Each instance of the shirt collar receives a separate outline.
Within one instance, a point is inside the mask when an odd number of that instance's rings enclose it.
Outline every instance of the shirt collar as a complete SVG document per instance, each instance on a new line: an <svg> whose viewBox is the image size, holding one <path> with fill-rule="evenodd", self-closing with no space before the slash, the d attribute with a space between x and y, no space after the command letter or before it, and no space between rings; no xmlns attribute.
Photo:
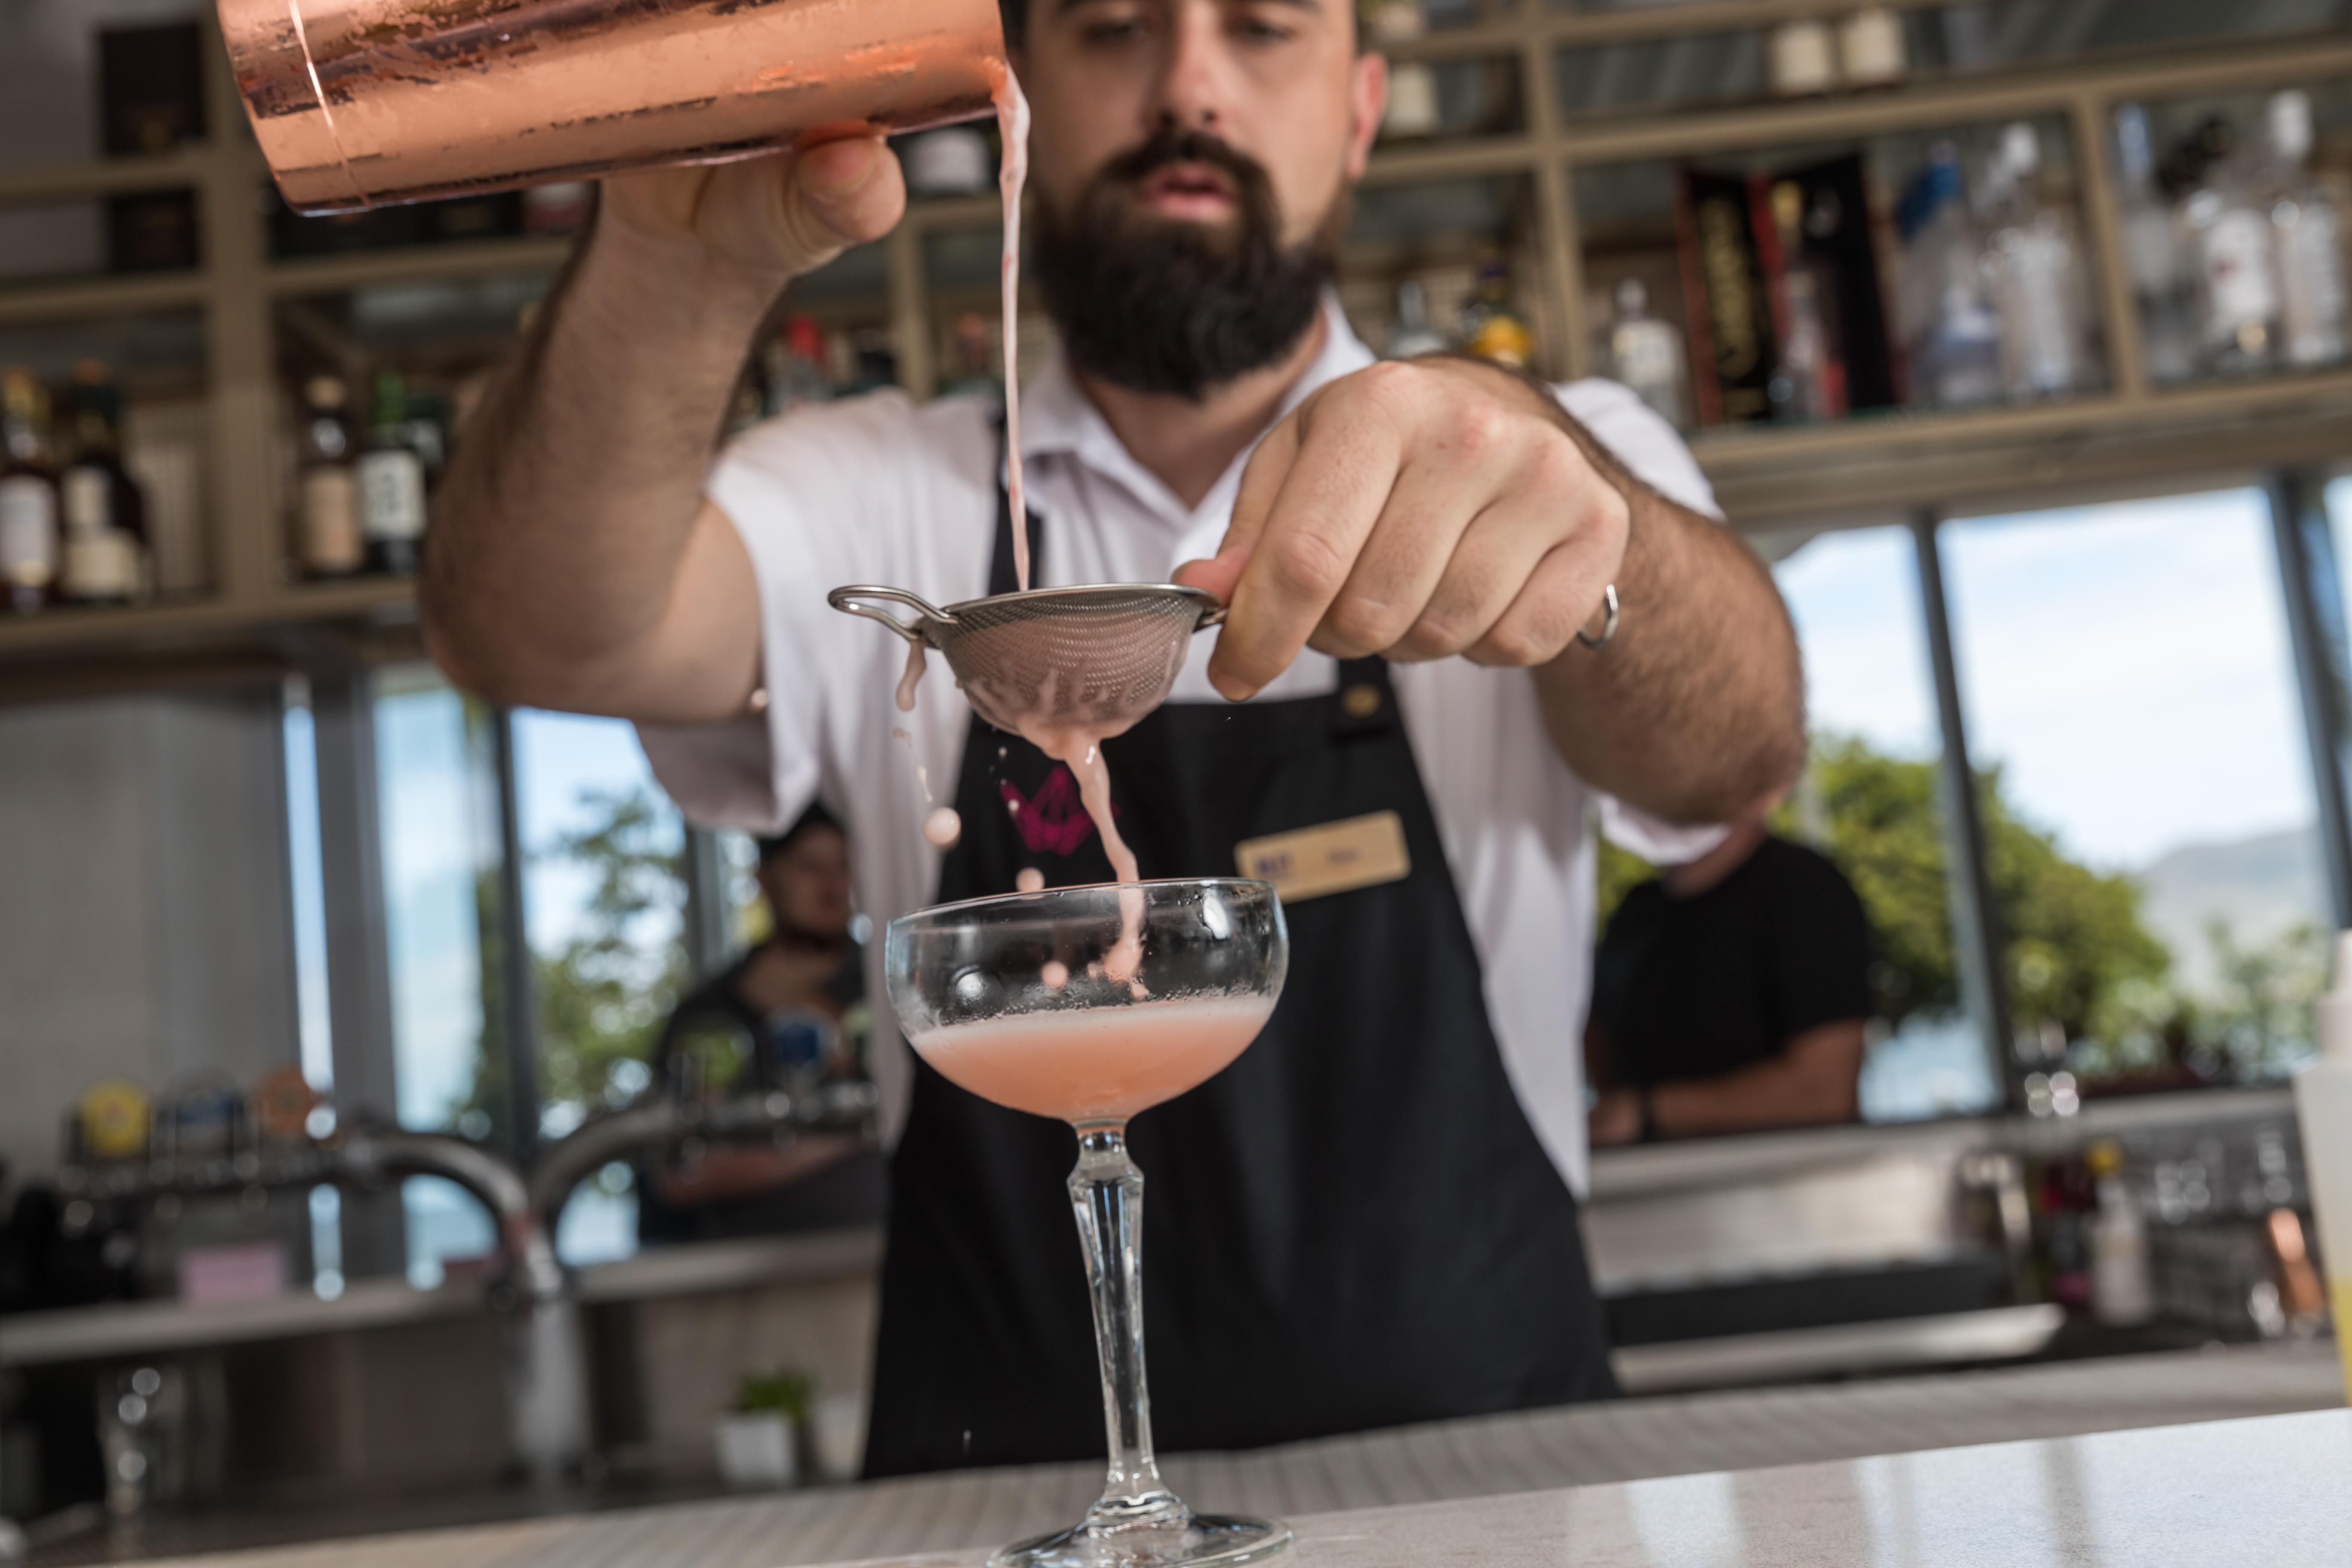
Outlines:
<svg viewBox="0 0 2352 1568"><path fill-rule="evenodd" d="M1057 344L1042 371L1023 388L1021 447L1025 459L1066 456L1117 481L1174 526L1189 521L1187 510L1159 479L1133 458L1077 382L1061 348ZM1273 423L1278 423L1323 385L1373 363L1377 358L1352 330L1335 291L1327 290L1321 306L1326 330L1323 346L1283 398ZM1255 449L1255 441L1207 495L1195 513L1229 508L1242 471Z"/></svg>

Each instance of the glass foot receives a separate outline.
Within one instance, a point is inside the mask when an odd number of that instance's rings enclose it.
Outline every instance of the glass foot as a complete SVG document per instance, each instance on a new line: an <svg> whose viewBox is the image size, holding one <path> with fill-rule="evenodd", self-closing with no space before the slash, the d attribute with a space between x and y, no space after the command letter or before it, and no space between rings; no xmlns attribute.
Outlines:
<svg viewBox="0 0 2352 1568"><path fill-rule="evenodd" d="M1281 1522L1244 1517L1187 1514L1170 1521L1114 1524L1093 1521L1002 1550L990 1559L989 1568L1158 1568L1161 1565L1237 1565L1262 1562L1287 1551L1292 1539L1288 1527Z"/></svg>

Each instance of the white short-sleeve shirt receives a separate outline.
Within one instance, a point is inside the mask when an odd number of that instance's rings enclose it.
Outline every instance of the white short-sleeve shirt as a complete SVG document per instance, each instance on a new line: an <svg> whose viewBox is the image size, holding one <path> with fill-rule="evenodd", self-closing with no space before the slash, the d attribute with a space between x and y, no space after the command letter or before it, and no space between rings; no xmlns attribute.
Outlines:
<svg viewBox="0 0 2352 1568"><path fill-rule="evenodd" d="M926 678L916 712L901 715L892 699L907 651L899 637L829 607L827 591L849 584L895 585L942 605L986 594L1003 475L996 406L983 398L947 398L923 406L890 391L793 412L745 432L716 462L706 489L743 536L758 580L769 702L763 715L710 727L640 727L653 770L689 817L707 826L777 832L819 797L847 825L859 902L877 923L933 900L942 855L919 832L931 804L950 804L971 713L941 668ZM1659 859L1688 858L1715 842L1717 830L1673 830L1601 795L1564 764L1545 731L1531 674L1452 661L1395 666L1391 678L1484 970L1489 1013L1516 1091L1544 1144L1573 1188L1583 1191L1586 1156L1581 1041L1594 936L1593 816L1618 839ZM1240 458L1197 507L1187 509L1129 453L1058 358L1024 391L1023 443L1032 510L1042 519L1042 586L1167 580L1180 563L1216 553L1248 455ZM1675 432L1622 385L1589 380L1558 388L1563 405L1640 478L1674 500L1715 516L1711 489ZM1283 407L1375 360L1330 301L1326 346ZM913 1075L905 1047L886 1025L875 1047L888 1138L902 1127ZM1260 695L1267 700L1322 694L1337 687L1335 661L1309 650ZM1171 700L1223 703L1204 677L1211 632L1196 642ZM869 946L872 993L880 999L879 942Z"/></svg>

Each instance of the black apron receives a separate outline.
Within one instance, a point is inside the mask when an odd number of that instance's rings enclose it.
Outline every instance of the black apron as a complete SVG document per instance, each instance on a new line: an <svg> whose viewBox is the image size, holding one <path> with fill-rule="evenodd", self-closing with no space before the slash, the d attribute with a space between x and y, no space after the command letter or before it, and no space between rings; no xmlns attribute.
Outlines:
<svg viewBox="0 0 2352 1568"><path fill-rule="evenodd" d="M1606 1396L1615 1392L1570 1193L1517 1100L1485 1008L1480 966L1382 661L1347 663L1332 696L1244 704L1170 704L1105 746L1118 824L1146 878L1234 876L1239 842L1383 811L1401 815L1412 866L1407 879L1289 905L1290 962L1284 994L1262 1037L1217 1079L1133 1121L1129 1142L1147 1180L1143 1247L1149 1383L1159 1449L1244 1448L1332 1434ZM909 1118L895 1155L866 1476L1102 1457L1103 1407L1082 1257L1065 1185L1076 1143L1066 1125L995 1107L918 1062ZM974 718L954 800L964 827L940 874L940 901L1010 892L1025 867L1057 887L1113 879L1066 767ZM1002 499L990 593L1013 591L1009 508ZM1559 1049L1577 1049L1575 1020L1560 1019Z"/></svg>

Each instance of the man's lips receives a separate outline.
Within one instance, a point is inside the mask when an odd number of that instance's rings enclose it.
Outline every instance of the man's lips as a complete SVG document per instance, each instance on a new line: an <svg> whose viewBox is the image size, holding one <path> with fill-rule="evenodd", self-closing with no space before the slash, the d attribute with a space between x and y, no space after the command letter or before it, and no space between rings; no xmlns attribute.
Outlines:
<svg viewBox="0 0 2352 1568"><path fill-rule="evenodd" d="M1165 165L1146 176L1138 188L1139 200L1146 206L1166 216L1187 218L1221 219L1229 216L1236 207L1238 197L1233 181L1224 172L1207 163L1180 163Z"/></svg>

